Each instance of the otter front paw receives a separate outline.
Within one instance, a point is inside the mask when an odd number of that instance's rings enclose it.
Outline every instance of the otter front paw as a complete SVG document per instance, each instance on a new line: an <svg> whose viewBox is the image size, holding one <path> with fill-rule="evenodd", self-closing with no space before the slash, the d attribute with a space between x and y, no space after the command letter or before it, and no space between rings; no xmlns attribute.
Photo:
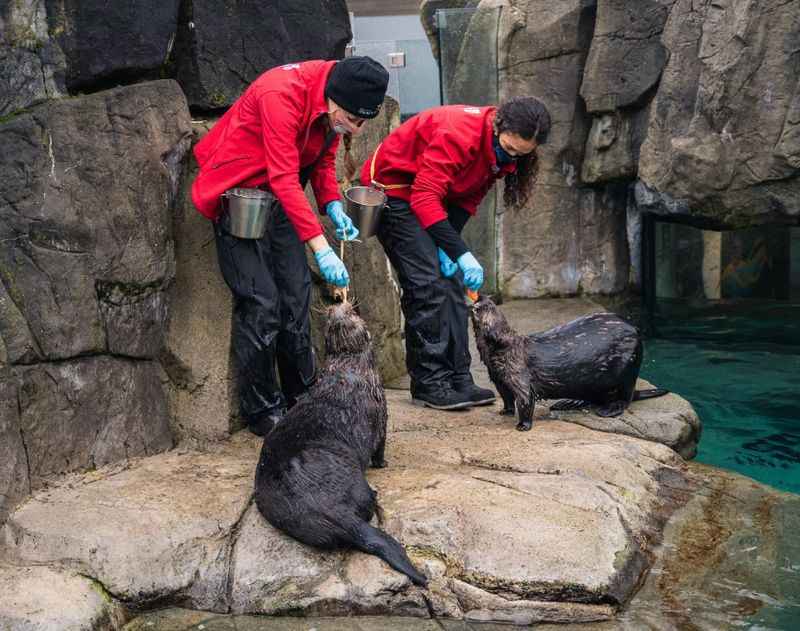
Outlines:
<svg viewBox="0 0 800 631"><path fill-rule="evenodd" d="M516 429L519 431L528 431L532 429L532 426L533 422L529 420L525 421L521 421L516 425Z"/></svg>
<svg viewBox="0 0 800 631"><path fill-rule="evenodd" d="M388 465L387 461L385 459L381 459L377 460L373 459L371 463L372 468L378 468L378 469L387 467Z"/></svg>
<svg viewBox="0 0 800 631"><path fill-rule="evenodd" d="M515 410L513 407L509 408L510 407L504 407L499 413L500 415L507 416L514 416L515 414Z"/></svg>

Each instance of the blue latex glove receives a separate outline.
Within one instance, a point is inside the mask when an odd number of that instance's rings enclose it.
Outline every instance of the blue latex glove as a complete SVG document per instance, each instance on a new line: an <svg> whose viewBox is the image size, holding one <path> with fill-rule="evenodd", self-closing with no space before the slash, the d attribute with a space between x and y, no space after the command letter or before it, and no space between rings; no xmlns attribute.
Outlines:
<svg viewBox="0 0 800 631"><path fill-rule="evenodd" d="M483 283L484 277L484 273L482 267L470 252L466 252L458 258L457 263L464 275L464 285L469 289L473 291L477 291Z"/></svg>
<svg viewBox="0 0 800 631"><path fill-rule="evenodd" d="M452 261L446 253L440 248L438 248L438 256L440 264L440 268L442 275L446 278L452 277L458 269L458 265Z"/></svg>
<svg viewBox="0 0 800 631"><path fill-rule="evenodd" d="M336 228L336 235L339 240L348 241L354 240L358 236L359 232L348 215L344 211L342 202L338 200L330 201L326 206L326 212Z"/></svg>
<svg viewBox="0 0 800 631"><path fill-rule="evenodd" d="M324 249L314 253L315 258L319 267L321 273L326 282L343 288L349 284L349 275L343 263L330 247Z"/></svg>

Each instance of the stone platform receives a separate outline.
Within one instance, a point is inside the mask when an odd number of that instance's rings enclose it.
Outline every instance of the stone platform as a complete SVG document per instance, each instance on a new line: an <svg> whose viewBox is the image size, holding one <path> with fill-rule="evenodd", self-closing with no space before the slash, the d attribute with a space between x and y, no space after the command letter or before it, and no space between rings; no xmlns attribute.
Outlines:
<svg viewBox="0 0 800 631"><path fill-rule="evenodd" d="M700 425L690 406L676 395L635 403L624 416L610 422L581 411L552 416L545 405L538 407L533 431L517 433L514 420L499 415L500 404L456 413L436 412L411 405L407 390L388 388L389 416L388 468L369 472L369 481L378 491L384 514L383 527L404 543L411 557L431 578L429 590L419 590L376 558L353 552L323 553L301 545L267 525L252 503L252 483L261 441L243 431L203 452L179 448L165 454L132 460L54 481L11 514L0 535L4 562L0 582L26 587L0 608L0 620L15 628L49 628L35 602L80 601L84 628L114 628L132 611L173 604L211 612L247 614L388 615L508 622L584 622L611 619L632 596L652 561L651 552L670 513L684 503L693 484L682 457L693 454ZM600 307L586 299L517 302L503 307L520 332L545 328ZM58 579L37 581L32 573L52 572ZM476 380L487 383L486 373L476 360Z"/></svg>

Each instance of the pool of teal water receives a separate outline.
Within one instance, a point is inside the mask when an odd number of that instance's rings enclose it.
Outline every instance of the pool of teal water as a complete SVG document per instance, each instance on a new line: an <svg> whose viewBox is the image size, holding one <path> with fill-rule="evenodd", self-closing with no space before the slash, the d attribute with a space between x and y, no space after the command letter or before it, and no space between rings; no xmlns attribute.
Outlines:
<svg viewBox="0 0 800 631"><path fill-rule="evenodd" d="M645 343L645 354L641 374L643 378L682 396L691 402L704 424L697 457L699 461L739 472L781 490L800 493L800 304L774 303L755 305L742 304L716 305L694 312L676 305L659 305L659 314L651 320L651 332Z"/></svg>

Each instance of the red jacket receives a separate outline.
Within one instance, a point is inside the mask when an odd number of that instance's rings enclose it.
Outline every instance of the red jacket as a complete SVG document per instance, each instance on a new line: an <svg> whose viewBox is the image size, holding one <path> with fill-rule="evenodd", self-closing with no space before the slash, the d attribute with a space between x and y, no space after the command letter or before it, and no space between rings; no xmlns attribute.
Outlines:
<svg viewBox="0 0 800 631"><path fill-rule="evenodd" d="M206 135L196 145L193 152L201 168L192 186L192 199L199 213L215 221L221 212L220 195L227 189L239 186L252 187L266 184L282 205L301 240L305 241L324 232L299 183L299 169L315 161L323 146L327 130L325 115L328 110L324 92L326 81L336 61L310 61L273 68L257 78ZM319 209L340 196L335 171L335 156L338 143L338 137L316 166L310 180Z"/></svg>
<svg viewBox="0 0 800 631"><path fill-rule="evenodd" d="M379 147L375 156L374 178L371 174L372 156L363 165L361 176L362 184L373 180L382 185L406 184L411 186L387 189L386 194L406 200L424 228L447 218L447 204L458 205L474 216L480 202L497 179L515 171L516 167L513 163L498 169L493 144L493 125L496 108L453 105L429 109L411 118L390 134Z"/></svg>

